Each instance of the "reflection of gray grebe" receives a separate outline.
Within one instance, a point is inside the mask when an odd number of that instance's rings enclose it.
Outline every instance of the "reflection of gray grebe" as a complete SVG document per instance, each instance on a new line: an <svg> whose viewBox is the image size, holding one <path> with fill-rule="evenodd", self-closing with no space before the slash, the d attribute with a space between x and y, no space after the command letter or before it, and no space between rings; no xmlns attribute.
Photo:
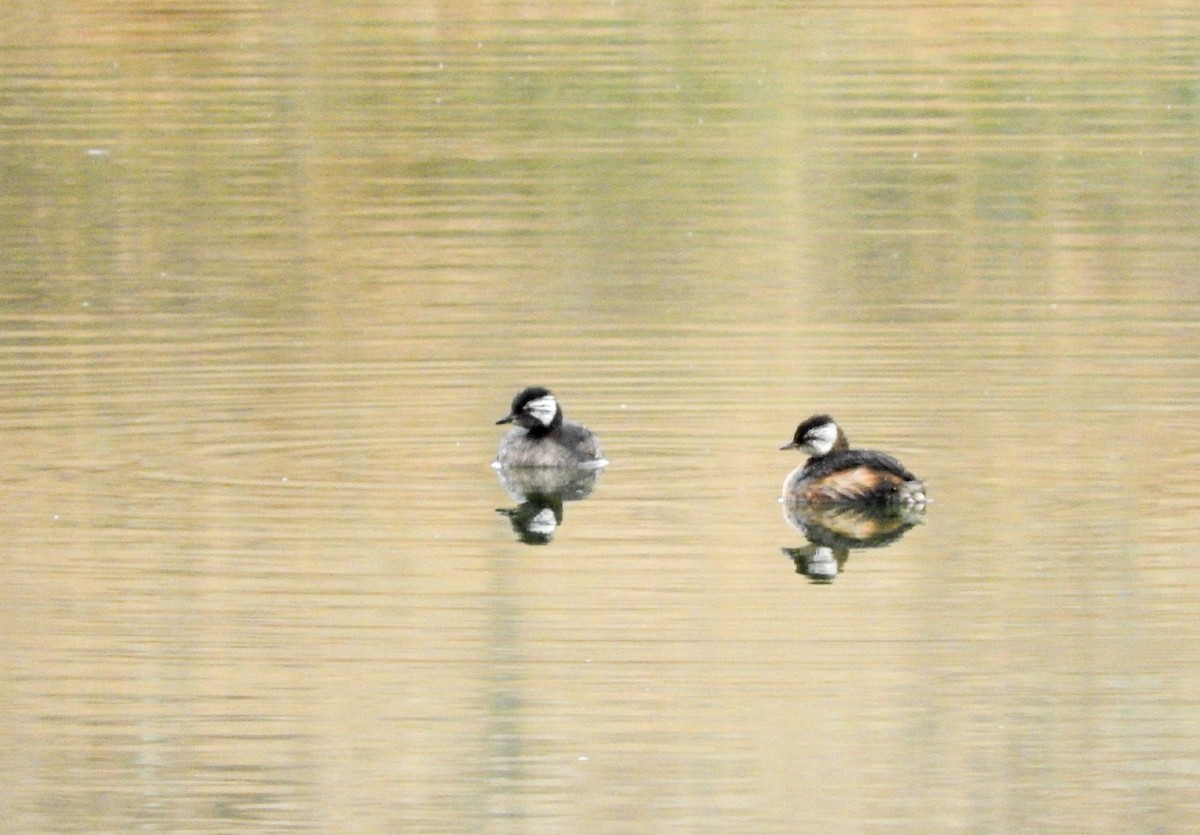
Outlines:
<svg viewBox="0 0 1200 835"><path fill-rule="evenodd" d="M919 509L924 507L926 498L924 485L896 459L884 453L868 450L851 450L843 432L829 415L816 415L802 422L796 430L793 441L780 449L797 449L812 456L788 476L783 487L784 501L818 505L851 505Z"/></svg>
<svg viewBox="0 0 1200 835"><path fill-rule="evenodd" d="M498 512L509 518L514 530L522 541L528 544L545 544L551 541L557 529L563 522L564 503L583 500L592 493L604 468L598 466L542 467L499 466L497 470L500 481L506 492L520 504L513 508L497 508Z"/></svg>
<svg viewBox="0 0 1200 835"><path fill-rule="evenodd" d="M602 466L607 463L603 458L598 440L588 429L577 423L564 419L562 410L551 391L541 387L530 387L519 393L512 402L510 414L495 423L499 424L513 423L517 425L504 437L494 465L506 467Z"/></svg>

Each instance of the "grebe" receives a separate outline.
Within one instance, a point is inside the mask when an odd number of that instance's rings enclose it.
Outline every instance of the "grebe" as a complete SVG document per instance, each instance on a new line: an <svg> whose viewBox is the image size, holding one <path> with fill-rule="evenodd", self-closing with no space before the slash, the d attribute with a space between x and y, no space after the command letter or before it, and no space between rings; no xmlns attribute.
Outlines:
<svg viewBox="0 0 1200 835"><path fill-rule="evenodd" d="M846 436L829 415L816 415L799 424L792 441L779 449L797 449L812 456L788 476L783 485L783 499L788 502L816 505L852 505L884 508L923 509L926 503L925 485L893 457L878 451L850 449Z"/></svg>
<svg viewBox="0 0 1200 835"><path fill-rule="evenodd" d="M497 425L509 423L517 424L505 436L498 451L494 467L600 467L606 464L598 441L591 431L579 424L564 419L563 412L553 394L544 387L530 387L520 392L512 401L510 414L496 421Z"/></svg>

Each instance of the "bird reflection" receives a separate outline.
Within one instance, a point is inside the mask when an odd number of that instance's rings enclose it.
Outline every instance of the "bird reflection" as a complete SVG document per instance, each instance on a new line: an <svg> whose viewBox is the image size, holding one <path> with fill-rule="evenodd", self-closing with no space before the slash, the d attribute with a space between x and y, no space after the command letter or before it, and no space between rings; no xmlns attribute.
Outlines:
<svg viewBox="0 0 1200 835"><path fill-rule="evenodd" d="M566 467L496 467L500 483L511 498L520 503L512 508L498 508L497 512L508 518L519 540L525 544L538 545L549 543L563 521L563 502L579 501L588 497L598 482L602 468Z"/></svg>
<svg viewBox="0 0 1200 835"><path fill-rule="evenodd" d="M816 583L831 583L843 569L852 550L884 547L896 541L921 520L924 508L898 508L830 505L816 506L799 502L783 501L783 510L786 521L809 540L809 544L802 547L781 549L795 564L797 573L805 575Z"/></svg>

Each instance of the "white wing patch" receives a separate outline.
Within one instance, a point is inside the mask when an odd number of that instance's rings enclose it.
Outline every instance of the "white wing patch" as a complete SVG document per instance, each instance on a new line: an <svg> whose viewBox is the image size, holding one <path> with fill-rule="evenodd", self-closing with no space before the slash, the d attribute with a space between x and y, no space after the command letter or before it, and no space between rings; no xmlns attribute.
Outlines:
<svg viewBox="0 0 1200 835"><path fill-rule="evenodd" d="M547 395L531 401L525 405L524 410L540 423L544 426L549 426L557 412L558 408L556 401L553 395Z"/></svg>

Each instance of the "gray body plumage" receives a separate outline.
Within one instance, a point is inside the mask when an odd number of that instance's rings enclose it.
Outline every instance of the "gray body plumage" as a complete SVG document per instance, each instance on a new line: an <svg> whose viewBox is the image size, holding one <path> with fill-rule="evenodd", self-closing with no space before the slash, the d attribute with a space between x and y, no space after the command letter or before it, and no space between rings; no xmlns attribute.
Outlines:
<svg viewBox="0 0 1200 835"><path fill-rule="evenodd" d="M564 420L558 427L546 433L536 434L521 426L515 427L508 432L503 439L497 454L497 462L503 466L528 467L597 465L604 460L599 443L593 434L580 424Z"/></svg>

